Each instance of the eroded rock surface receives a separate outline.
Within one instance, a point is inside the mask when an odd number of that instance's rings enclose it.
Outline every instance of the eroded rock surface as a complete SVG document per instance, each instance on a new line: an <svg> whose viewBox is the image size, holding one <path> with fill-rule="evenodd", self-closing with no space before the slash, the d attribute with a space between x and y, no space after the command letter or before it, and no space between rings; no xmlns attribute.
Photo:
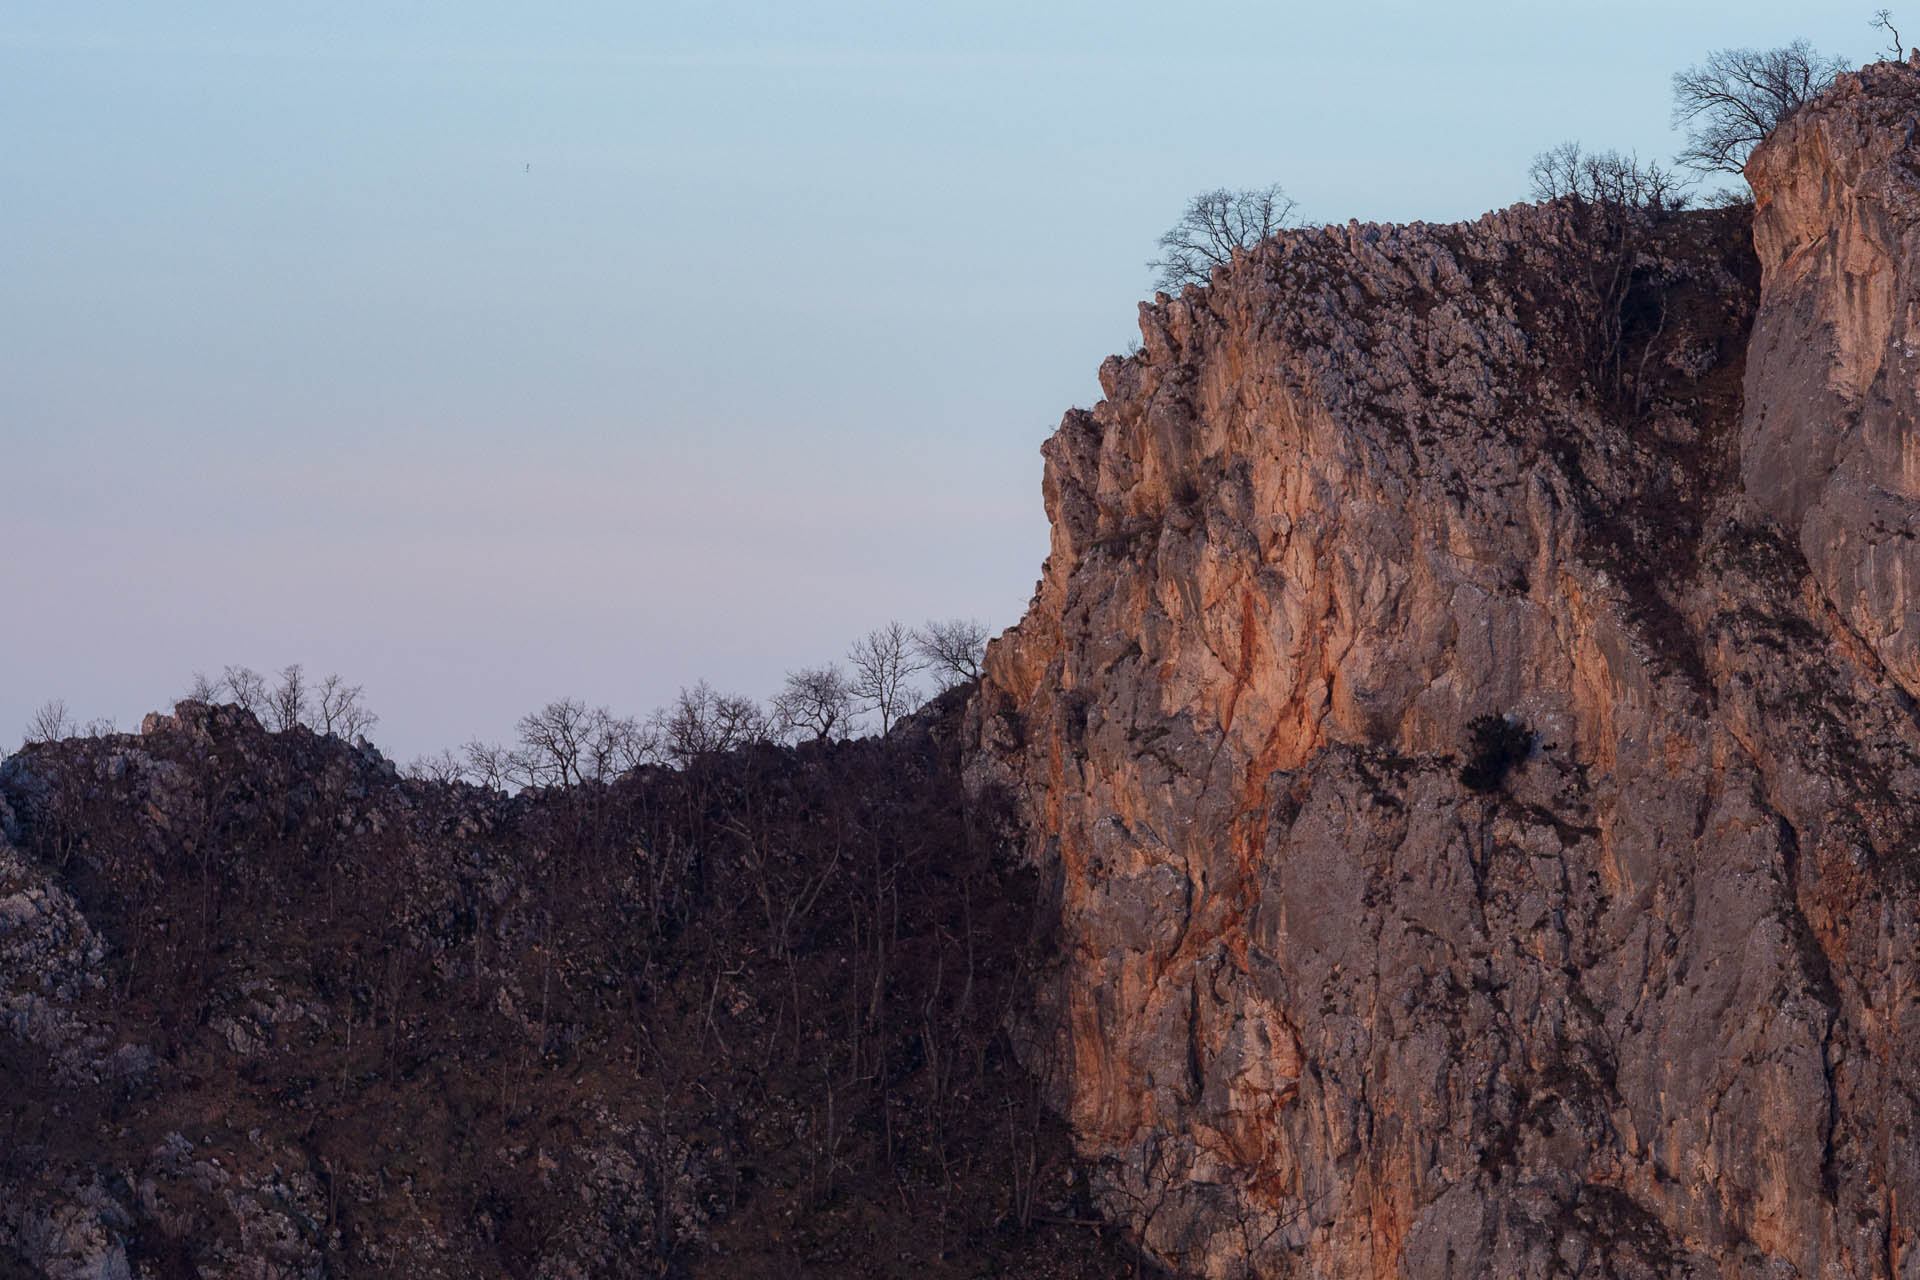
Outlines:
<svg viewBox="0 0 1920 1280"><path fill-rule="evenodd" d="M1458 226L1361 226L1287 232L1177 297L1141 308L1142 351L1102 367L1103 402L1069 414L1044 449L1052 550L1027 618L993 645L971 716L975 782L1012 788L1060 901L1061 938L1025 1048L1103 1172L1102 1202L1178 1270L1211 1276L1920 1276L1915 868L1920 861L1920 677L1910 603L1916 486L1913 242L1920 72L1884 64L1848 78L1761 149L1752 168L1760 208L1654 216L1526 206ZM1527 756L1505 769L1483 749L1503 720Z"/></svg>
<svg viewBox="0 0 1920 1280"><path fill-rule="evenodd" d="M1755 156L1749 170L1757 200L1754 241L1767 275L1767 293L1757 322L1743 445L1743 475L1754 502L1798 538L1822 593L1909 694L1920 694L1920 629L1912 624L1920 573L1920 434L1915 428L1916 387L1920 387L1920 259L1920 181L1914 168L1915 98L1910 68L1880 65L1844 80L1820 105L1788 121Z"/></svg>

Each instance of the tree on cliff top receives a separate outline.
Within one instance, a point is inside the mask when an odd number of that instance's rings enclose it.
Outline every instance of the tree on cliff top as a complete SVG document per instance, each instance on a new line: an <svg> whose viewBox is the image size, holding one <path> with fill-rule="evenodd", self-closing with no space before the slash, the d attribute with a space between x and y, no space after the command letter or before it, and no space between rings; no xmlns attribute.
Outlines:
<svg viewBox="0 0 1920 1280"><path fill-rule="evenodd" d="M807 736L813 741L824 742L845 734L853 713L854 689L844 673L836 664L788 672L783 691L773 699L773 715L783 733Z"/></svg>
<svg viewBox="0 0 1920 1280"><path fill-rule="evenodd" d="M878 714L882 738L888 737L895 721L918 705L919 696L911 685L912 677L927 667L927 662L917 653L914 634L899 622L892 621L855 642L848 655L853 672L849 690L855 703Z"/></svg>
<svg viewBox="0 0 1920 1280"><path fill-rule="evenodd" d="M914 632L913 637L920 656L937 672L945 687L949 688L979 679L985 646L990 636L985 623L972 619L951 619L945 621L929 620L925 627Z"/></svg>
<svg viewBox="0 0 1920 1280"><path fill-rule="evenodd" d="M1278 184L1259 189L1234 191L1225 189L1206 191L1192 198L1178 222L1158 239L1163 256L1146 264L1157 271L1154 288L1175 293L1186 283L1207 284L1214 267L1230 264L1234 248L1248 249L1287 225L1297 204Z"/></svg>
<svg viewBox="0 0 1920 1280"><path fill-rule="evenodd" d="M1658 212L1683 208L1688 201L1675 174L1651 162L1642 165L1634 154L1614 151L1585 152L1577 142L1569 141L1536 156L1530 171L1533 198L1542 202L1569 197L1584 203L1597 203Z"/></svg>
<svg viewBox="0 0 1920 1280"><path fill-rule="evenodd" d="M1846 66L1845 60L1820 55L1803 39L1789 45L1765 51L1745 48L1714 50L1703 64L1674 74L1674 127L1688 126L1686 146L1675 159L1678 164L1703 173L1741 173L1752 149L1786 118L1825 89Z"/></svg>
<svg viewBox="0 0 1920 1280"><path fill-rule="evenodd" d="M1898 62L1904 57L1903 51L1906 47L1897 28L1893 23L1891 9L1883 8L1877 10L1869 25L1886 32L1890 44L1885 52L1885 60Z"/></svg>

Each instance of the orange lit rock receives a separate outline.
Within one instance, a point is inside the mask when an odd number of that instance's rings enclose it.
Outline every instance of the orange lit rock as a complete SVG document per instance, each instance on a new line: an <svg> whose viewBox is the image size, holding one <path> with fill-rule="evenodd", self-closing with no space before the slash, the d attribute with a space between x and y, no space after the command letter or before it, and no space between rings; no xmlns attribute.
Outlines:
<svg viewBox="0 0 1920 1280"><path fill-rule="evenodd" d="M970 716L976 782L1008 784L1025 805L1033 856L1058 885L1060 946L1024 1044L1104 1174L1104 1204L1176 1269L1206 1276L1887 1276L1911 1254L1920 987L1914 885L1920 873L1920 627L1911 626L1920 486L1915 268L1920 72L1884 64L1847 78L1756 155L1757 224L1742 209L1608 217L1568 206L1518 207L1464 225L1325 227L1284 233L1183 294L1141 307L1142 350L1102 366L1103 402L1068 414L1044 450L1052 549L1027 618L993 644ZM1527 726L1534 749L1486 793L1461 784L1472 720L1489 714ZM1617 349L1594 325L1612 270L1631 272Z"/></svg>

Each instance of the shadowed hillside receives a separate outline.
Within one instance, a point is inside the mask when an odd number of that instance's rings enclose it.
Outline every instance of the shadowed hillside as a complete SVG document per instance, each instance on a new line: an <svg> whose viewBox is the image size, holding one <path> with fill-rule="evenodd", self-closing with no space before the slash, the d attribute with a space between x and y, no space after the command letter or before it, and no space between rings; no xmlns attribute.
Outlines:
<svg viewBox="0 0 1920 1280"><path fill-rule="evenodd" d="M1008 865L995 805L962 806L950 698L885 741L744 750L594 785L515 795L402 779L379 754L300 729L270 735L237 708L188 703L131 735L30 746L0 773L13 847L0 845L0 1053L0 1272L110 1275L120 1253L137 1275L979 1275L1109 1276L1134 1265L1129 1252L1094 1226L1059 1123L1046 1118L1002 1031L1032 957L1044 950L1032 873Z"/></svg>

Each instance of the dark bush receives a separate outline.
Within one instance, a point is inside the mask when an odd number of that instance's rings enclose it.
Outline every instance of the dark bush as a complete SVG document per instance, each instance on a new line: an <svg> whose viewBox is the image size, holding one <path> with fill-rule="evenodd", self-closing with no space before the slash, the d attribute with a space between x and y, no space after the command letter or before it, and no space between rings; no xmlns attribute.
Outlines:
<svg viewBox="0 0 1920 1280"><path fill-rule="evenodd" d="M1500 789L1512 768L1526 760L1533 748L1534 734L1523 722L1511 721L1502 715L1483 714L1469 722L1469 761L1460 771L1460 782L1471 790L1481 793L1490 793Z"/></svg>

